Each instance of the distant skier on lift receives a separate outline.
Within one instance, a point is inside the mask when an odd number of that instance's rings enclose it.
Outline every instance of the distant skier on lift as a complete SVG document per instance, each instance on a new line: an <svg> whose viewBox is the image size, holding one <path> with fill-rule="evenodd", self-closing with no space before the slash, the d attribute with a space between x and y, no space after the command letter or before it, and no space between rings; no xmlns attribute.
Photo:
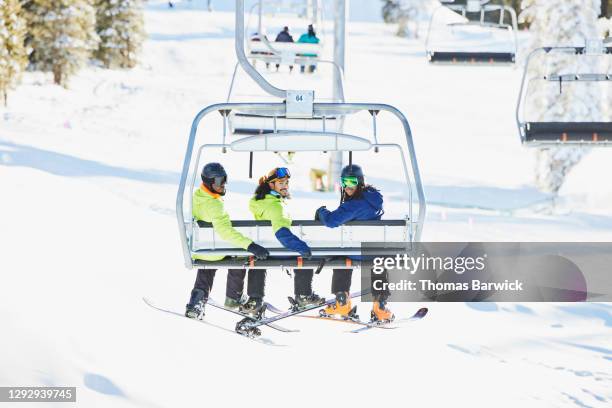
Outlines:
<svg viewBox="0 0 612 408"><path fill-rule="evenodd" d="M275 40L275 42L286 42L293 43L294 39L293 38L289 32L289 27L285 26L282 31L278 34ZM290 72L292 72L293 68L293 64L289 66ZM280 64L276 64L276 69L278 72Z"/></svg>
<svg viewBox="0 0 612 408"><path fill-rule="evenodd" d="M328 227L334 228L354 220L380 220L384 212L383 207L383 197L377 189L370 185L365 184L364 174L360 166L352 164L343 168L341 175L341 183L342 187L340 205L335 211L329 211L324 205L315 212L315 220L319 220ZM331 290L336 297L336 303L326 307L321 313L328 316L337 315L341 317L355 317L350 315L352 307L349 295L352 276L352 269L333 269ZM390 321L394 319L394 315L386 306L387 300L390 294L388 290L379 291L372 289L374 299L371 317L372 321Z"/></svg>
<svg viewBox="0 0 612 408"><path fill-rule="evenodd" d="M272 229L277 239L284 247L297 252L303 257L309 259L312 255L309 246L302 240L291 232L290 228L292 220L285 210L285 200L289 198L289 180L291 176L289 170L284 167L277 167L264 176L260 178L253 197L250 201L249 208L256 220L269 220L272 224ZM312 291L313 269L294 269L294 288L295 300L299 308L322 304L325 300Z"/></svg>
<svg viewBox="0 0 612 408"><path fill-rule="evenodd" d="M318 44L320 41L315 32L312 23L308 27L308 31L300 36L297 42L300 43L305 43ZM309 65L309 73L313 73L316 69L316 65ZM316 54L304 53L306 54L300 54L301 56L310 57L316 57ZM304 73L305 71L305 67L303 64L301 67L301 72Z"/></svg>
<svg viewBox="0 0 612 408"><path fill-rule="evenodd" d="M226 191L227 173L221 164L212 162L205 165L201 173L202 183L200 188L195 191L193 197L193 219L212 223L214 231L220 238L252 253L260 260L266 259L269 255L269 251L243 235L233 228L229 215L225 211L222 199ZM243 289L246 270L242 269L228 269L225 307L240 308L242 312L258 317L261 307L265 282L265 270L259 269L250 269L249 274L247 292L250 300L243 305ZM216 269L198 269L196 280L185 313L185 317L200 319L204 316L204 310L215 277ZM194 258L210 261L221 261L225 256L212 255L210 256L198 256Z"/></svg>

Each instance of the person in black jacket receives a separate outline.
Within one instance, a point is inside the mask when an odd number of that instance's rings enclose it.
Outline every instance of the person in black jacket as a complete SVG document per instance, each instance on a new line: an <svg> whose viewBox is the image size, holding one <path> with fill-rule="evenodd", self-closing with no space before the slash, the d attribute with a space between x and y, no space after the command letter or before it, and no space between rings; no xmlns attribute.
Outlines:
<svg viewBox="0 0 612 408"><path fill-rule="evenodd" d="M289 32L289 27L285 26L282 31L278 34L275 40L275 42L286 42L293 43L294 39L293 38ZM290 72L292 72L293 68L293 64L289 66ZM278 72L279 68L280 64L276 64L276 68Z"/></svg>

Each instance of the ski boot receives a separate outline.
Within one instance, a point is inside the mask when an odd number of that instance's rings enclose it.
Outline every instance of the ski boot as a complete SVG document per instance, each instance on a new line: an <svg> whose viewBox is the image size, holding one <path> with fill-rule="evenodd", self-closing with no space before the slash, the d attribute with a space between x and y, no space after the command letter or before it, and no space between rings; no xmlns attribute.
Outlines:
<svg viewBox="0 0 612 408"><path fill-rule="evenodd" d="M235 331L242 335L253 338L261 335L261 330L257 327L250 327L253 322L260 320L264 317L265 308L266 308L262 298L249 298L249 300L244 304L240 306L239 311L242 313L250 316L239 321L236 325Z"/></svg>
<svg viewBox="0 0 612 408"><path fill-rule="evenodd" d="M375 299L371 313L371 322L383 324L393 321L395 317L391 310L386 307L386 303L387 303L385 299Z"/></svg>
<svg viewBox="0 0 612 408"><path fill-rule="evenodd" d="M265 310L265 306L262 298L256 298L250 297L247 302L243 304L239 307L239 311L244 314L250 315L253 319L258 320L262 318Z"/></svg>
<svg viewBox="0 0 612 408"><path fill-rule="evenodd" d="M289 298L292 306L292 309L296 311L310 307L323 305L325 303L325 299L321 297L317 294L313 292L309 295L296 295L295 298Z"/></svg>
<svg viewBox="0 0 612 408"><path fill-rule="evenodd" d="M226 297L224 304L224 307L230 309L234 310L238 310L241 306L247 303L248 297L247 299L246 295L242 294L239 299L235 299L230 297Z"/></svg>
<svg viewBox="0 0 612 408"><path fill-rule="evenodd" d="M356 312L356 306L352 307L351 299L348 296L348 292L337 292L336 295L336 300L335 304L328 305L323 309L318 312L321 317L327 317L329 318L337 316L339 318L346 320L358 320L359 318Z"/></svg>
<svg viewBox="0 0 612 408"><path fill-rule="evenodd" d="M204 310L207 299L203 290L194 288L191 293L191 297L189 302L186 306L185 316L189 318L201 320L204 316Z"/></svg>

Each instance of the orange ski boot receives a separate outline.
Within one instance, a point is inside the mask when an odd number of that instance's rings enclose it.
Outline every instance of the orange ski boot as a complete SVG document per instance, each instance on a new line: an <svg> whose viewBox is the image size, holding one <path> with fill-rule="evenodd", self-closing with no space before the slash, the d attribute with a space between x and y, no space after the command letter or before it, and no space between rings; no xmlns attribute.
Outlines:
<svg viewBox="0 0 612 408"><path fill-rule="evenodd" d="M371 312L371 321L385 323L393 321L395 317L391 310L386 307L386 300L378 299L380 300L375 300L373 304L373 308Z"/></svg>
<svg viewBox="0 0 612 408"><path fill-rule="evenodd" d="M356 312L356 305L353 309L352 304L347 292L337 292L336 295L336 300L335 304L328 305L324 309L320 311L320 316L325 317L335 317L348 320L349 319L358 319Z"/></svg>

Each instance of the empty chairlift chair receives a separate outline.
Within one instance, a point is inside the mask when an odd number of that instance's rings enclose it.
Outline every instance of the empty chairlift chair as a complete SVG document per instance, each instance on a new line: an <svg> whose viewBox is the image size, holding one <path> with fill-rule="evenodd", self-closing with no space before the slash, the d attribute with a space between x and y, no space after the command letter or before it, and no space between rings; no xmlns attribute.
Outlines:
<svg viewBox="0 0 612 408"><path fill-rule="evenodd" d="M430 21L426 41L426 54L430 63L470 63L511 64L515 63L518 44L517 35L517 19L516 12L510 6L488 4L490 0L467 0L467 4L446 4L433 11ZM446 23L439 23L443 11L449 9L461 15L462 21ZM464 31L461 38L453 33L457 30ZM487 35L494 38L481 39L481 35ZM439 38L451 34L450 38ZM510 22L506 24L507 16L510 18Z"/></svg>
<svg viewBox="0 0 612 408"><path fill-rule="evenodd" d="M612 145L612 46L606 46L599 41L594 41L583 47L546 47L534 49L527 58L516 111L516 120L522 145L539 147L568 145ZM567 110L568 98L576 99L570 102L578 106L582 104L581 98L600 101L600 108L596 114L579 108L575 111L587 113L588 117L581 118L574 112L569 112L569 119L565 121L560 119L563 115L543 112L544 109L550 112ZM546 75L531 74L530 69L535 66L547 66ZM555 109L555 104L565 104L564 109ZM542 58L548 59L547 63L542 62ZM542 106L542 101L546 101L546 106Z"/></svg>

